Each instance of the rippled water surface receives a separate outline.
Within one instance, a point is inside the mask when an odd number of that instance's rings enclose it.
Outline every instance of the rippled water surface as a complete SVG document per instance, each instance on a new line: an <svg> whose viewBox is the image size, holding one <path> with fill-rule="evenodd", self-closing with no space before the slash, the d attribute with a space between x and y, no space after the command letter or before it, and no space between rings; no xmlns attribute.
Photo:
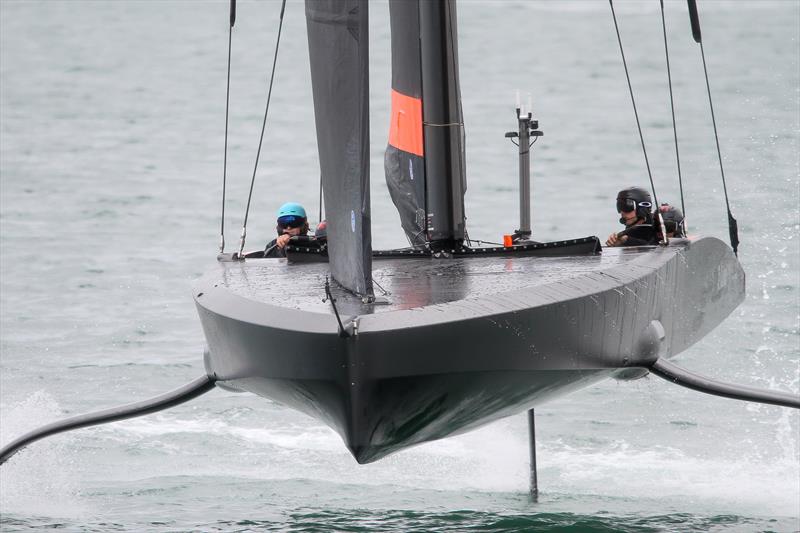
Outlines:
<svg viewBox="0 0 800 533"><path fill-rule="evenodd" d="M379 531L792 531L800 529L800 450L797 411L705 396L651 378L632 382L605 382L537 408L540 502L528 501L527 426L522 414L465 435L413 448L368 466L357 466L333 431L306 416L256 397L217 390L168 412L61 435L36 443L0 468L1 530L120 531ZM191 297L191 284L213 265L218 243L224 124L228 10L226 2L86 2L1 0L0 13L0 443L54 419L158 395L202 374L204 341ZM532 93L533 108L545 134L533 150L534 236L550 241L618 230L612 199L620 187L648 182L608 6L605 2L463 2L459 4L460 68L467 138L469 228L472 237L495 241L517 226L516 150L502 134L514 128L514 90ZM740 222L740 259L748 276L747 299L719 328L676 360L687 367L731 381L798 392L800 355L799 74L800 3L790 2L699 2L706 55L732 209ZM248 229L248 247L258 248L271 238L273 211L287 198L317 210L318 174L302 2L288 2L273 98ZM691 37L685 3L665 2L689 230L726 238L725 208L698 47ZM240 2L233 43L226 240L233 249L239 233L257 146L280 8L277 2ZM618 2L618 17L659 198L679 203L679 196L658 2ZM381 175L390 99L387 4L371 2L372 192L374 243L379 248L402 245L405 241Z"/></svg>

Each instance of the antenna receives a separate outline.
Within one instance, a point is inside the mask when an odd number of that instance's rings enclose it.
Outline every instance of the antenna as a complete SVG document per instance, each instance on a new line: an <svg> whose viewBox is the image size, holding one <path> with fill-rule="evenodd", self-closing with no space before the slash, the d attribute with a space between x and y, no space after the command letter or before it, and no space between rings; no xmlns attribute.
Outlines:
<svg viewBox="0 0 800 533"><path fill-rule="evenodd" d="M538 120L532 119L531 94L528 92L528 108L527 113L521 104L519 91L516 91L516 116L518 124L518 130L505 133L505 137L519 147L519 189L520 225L511 238L512 243L521 243L529 241L532 233L531 226L531 204L530 197L531 193L530 166L530 148L537 138L543 135L542 131L538 130ZM513 139L518 138L518 143ZM531 136L535 139L530 141Z"/></svg>

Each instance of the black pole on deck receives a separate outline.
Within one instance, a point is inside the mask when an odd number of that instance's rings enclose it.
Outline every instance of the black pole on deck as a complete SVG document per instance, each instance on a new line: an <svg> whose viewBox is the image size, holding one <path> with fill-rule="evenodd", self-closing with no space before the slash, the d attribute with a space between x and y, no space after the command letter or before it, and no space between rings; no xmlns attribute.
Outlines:
<svg viewBox="0 0 800 533"><path fill-rule="evenodd" d="M539 130L538 120L534 120L530 111L531 106L529 101L527 114L519 101L516 110L516 115L518 123L518 131L506 132L505 137L510 139L519 149L519 189L520 211L520 225L513 235L513 243L528 242L532 236L531 219L531 190L530 167L530 151L533 144L544 133Z"/></svg>
<svg viewBox="0 0 800 533"><path fill-rule="evenodd" d="M535 416L534 409L530 409L528 412L528 421L530 453L530 493L531 497L534 502L538 501L538 485L537 472L536 451L535 428Z"/></svg>

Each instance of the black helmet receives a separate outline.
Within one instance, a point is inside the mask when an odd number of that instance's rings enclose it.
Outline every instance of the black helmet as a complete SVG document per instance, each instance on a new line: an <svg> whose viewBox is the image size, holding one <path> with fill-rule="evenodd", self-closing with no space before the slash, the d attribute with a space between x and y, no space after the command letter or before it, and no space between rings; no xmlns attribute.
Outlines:
<svg viewBox="0 0 800 533"><path fill-rule="evenodd" d="M652 215L651 210L653 206L650 193L645 189L638 187L629 187L620 191L617 196L616 203L618 213L625 212L629 212L635 209L638 218L644 219L644 223L648 224L652 224ZM624 219L620 218L620 223L624 223Z"/></svg>
<svg viewBox="0 0 800 533"><path fill-rule="evenodd" d="M660 206L659 210L664 221L665 228L667 233L674 232L674 237L685 237L685 233L683 225L684 216L681 210L675 207L665 203Z"/></svg>

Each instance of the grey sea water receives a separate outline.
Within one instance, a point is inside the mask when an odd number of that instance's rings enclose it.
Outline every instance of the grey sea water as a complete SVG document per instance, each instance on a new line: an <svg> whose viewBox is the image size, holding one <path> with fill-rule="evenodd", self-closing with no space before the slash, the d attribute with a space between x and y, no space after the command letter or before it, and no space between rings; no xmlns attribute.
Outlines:
<svg viewBox="0 0 800 533"><path fill-rule="evenodd" d="M706 396L654 379L625 383L609 381L537 408L541 500L534 505L527 497L526 417L515 416L462 436L420 446L367 466L356 465L334 432L306 416L256 397L219 390L166 412L57 436L35 444L0 468L0 527L4 531L59 529L70 531L793 531L800 530L800 419L796 411ZM214 262L219 233L228 19L227 2L130 1L108 2L0 0L0 444L54 419L158 395L202 374L203 337L191 298L191 284ZM468 226L472 237L493 241L517 227L516 150L502 135L514 127L514 91L531 92L534 112L545 134L533 151L533 234L543 240L609 233L618 228L612 199L619 188L648 181L607 2L464 2L459 4L461 79L467 136ZM676 360L690 369L749 385L800 391L800 52L800 3L789 1L698 2L731 205L741 230L740 258L748 276L747 300L717 330ZM272 103L248 231L248 248L259 248L271 237L274 210L286 199L299 200L317 212L318 174L302 2L288 2ZM691 38L685 4L665 2L689 230L726 238L725 209L698 45ZM279 2L240 2L233 40L227 238L229 250L236 246L260 130L280 7ZM620 26L659 198L678 204L679 198L658 1L617 2ZM389 102L388 7L375 1L371 8L372 178L373 231L376 248L405 244L398 220L382 180Z"/></svg>

